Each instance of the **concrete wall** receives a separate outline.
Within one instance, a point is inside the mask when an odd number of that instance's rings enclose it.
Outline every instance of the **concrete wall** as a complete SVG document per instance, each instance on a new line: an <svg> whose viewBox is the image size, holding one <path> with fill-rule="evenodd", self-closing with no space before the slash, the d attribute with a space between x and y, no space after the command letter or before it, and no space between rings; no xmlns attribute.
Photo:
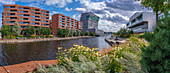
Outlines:
<svg viewBox="0 0 170 73"><path fill-rule="evenodd" d="M149 32L153 32L153 31L156 26L156 14L155 14L151 12L143 12L143 21L148 21L148 30Z"/></svg>

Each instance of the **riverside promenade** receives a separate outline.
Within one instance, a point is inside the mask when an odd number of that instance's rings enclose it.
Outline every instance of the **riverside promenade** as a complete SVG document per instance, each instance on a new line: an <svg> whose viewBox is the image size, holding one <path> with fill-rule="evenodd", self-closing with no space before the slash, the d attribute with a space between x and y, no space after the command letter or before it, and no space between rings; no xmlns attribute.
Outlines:
<svg viewBox="0 0 170 73"><path fill-rule="evenodd" d="M79 36L77 37L67 37L59 38L61 37L48 38L32 39L12 39L0 40L0 43L18 43L31 42L36 42L47 41L60 40L65 40L74 39L85 38L89 38L94 36Z"/></svg>
<svg viewBox="0 0 170 73"><path fill-rule="evenodd" d="M0 66L0 73L31 73L36 70L37 70L37 69L39 66L40 65L47 67L50 65L54 66L57 65L57 64L59 60L60 59L56 60L58 59L54 60L49 60L35 61L30 61L23 63L17 64L6 66ZM110 47L107 49L100 50L100 54L103 55L104 55L114 49L111 47Z"/></svg>

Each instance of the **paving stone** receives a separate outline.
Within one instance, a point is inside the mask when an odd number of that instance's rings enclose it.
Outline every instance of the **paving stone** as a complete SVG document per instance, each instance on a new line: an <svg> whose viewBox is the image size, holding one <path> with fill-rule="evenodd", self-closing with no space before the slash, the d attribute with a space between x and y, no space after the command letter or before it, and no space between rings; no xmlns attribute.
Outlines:
<svg viewBox="0 0 170 73"><path fill-rule="evenodd" d="M34 61L31 61L27 62L19 64L17 65L25 69L30 72L31 72L37 69L38 65L37 64L36 65Z"/></svg>
<svg viewBox="0 0 170 73"><path fill-rule="evenodd" d="M24 73L29 72L27 70L19 66L19 64L14 64L16 65L4 66L4 67L7 71L9 73Z"/></svg>
<svg viewBox="0 0 170 73"><path fill-rule="evenodd" d="M36 61L34 62L38 65L41 64L39 65L44 65L46 67L50 66L48 65L53 65L53 66L57 65L58 60L46 60L42 61Z"/></svg>
<svg viewBox="0 0 170 73"><path fill-rule="evenodd" d="M0 67L0 73L7 73L7 71L2 67Z"/></svg>

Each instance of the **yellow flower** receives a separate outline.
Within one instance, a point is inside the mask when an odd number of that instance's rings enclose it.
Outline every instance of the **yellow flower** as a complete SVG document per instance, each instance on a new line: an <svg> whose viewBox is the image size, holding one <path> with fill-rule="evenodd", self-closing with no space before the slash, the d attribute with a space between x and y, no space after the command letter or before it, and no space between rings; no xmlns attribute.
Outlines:
<svg viewBox="0 0 170 73"><path fill-rule="evenodd" d="M67 51L67 49L64 49L64 51Z"/></svg>

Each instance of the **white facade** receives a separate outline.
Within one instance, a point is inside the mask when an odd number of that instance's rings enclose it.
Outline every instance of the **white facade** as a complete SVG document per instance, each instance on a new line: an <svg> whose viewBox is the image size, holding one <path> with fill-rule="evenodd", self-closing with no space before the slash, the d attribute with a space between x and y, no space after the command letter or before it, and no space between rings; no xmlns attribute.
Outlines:
<svg viewBox="0 0 170 73"><path fill-rule="evenodd" d="M133 29L134 33L135 32L141 33L146 31L150 32L154 32L153 31L156 26L156 14L155 14L152 12L139 12L135 13L132 17L131 16L128 23L127 24L127 28L132 29Z"/></svg>

